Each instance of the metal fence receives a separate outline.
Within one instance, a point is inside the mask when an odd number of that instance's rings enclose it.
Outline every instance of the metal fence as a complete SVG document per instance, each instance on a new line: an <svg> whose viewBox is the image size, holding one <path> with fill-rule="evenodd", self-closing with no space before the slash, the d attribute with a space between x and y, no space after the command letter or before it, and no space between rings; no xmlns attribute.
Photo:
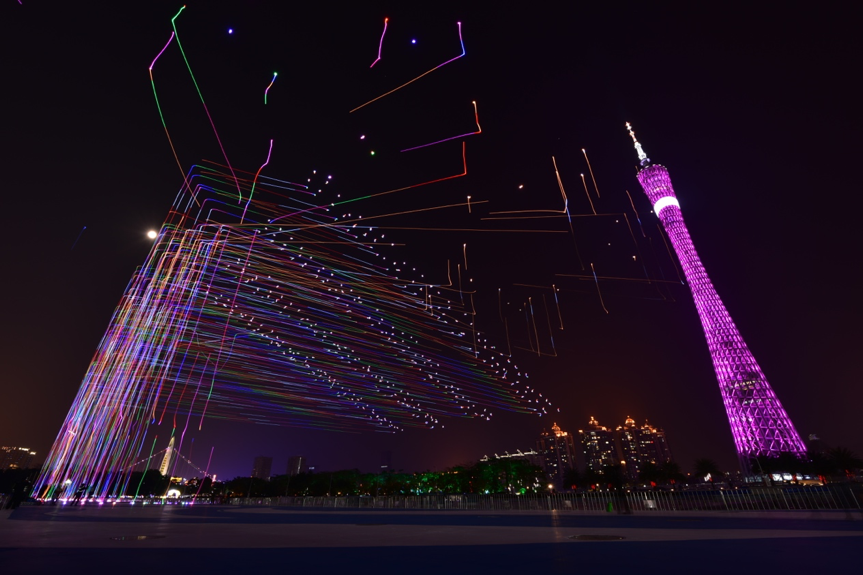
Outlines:
<svg viewBox="0 0 863 575"><path fill-rule="evenodd" d="M817 510L860 510L863 502L863 490L860 486L829 485L817 487L791 487L777 488L749 487L736 489L653 491L631 491L620 493L605 491L520 495L479 495L473 494L451 495L439 494L407 496L327 496L232 498L229 502L234 505L257 505L319 508L368 509L461 510L531 510L643 512L660 511L754 511Z"/></svg>

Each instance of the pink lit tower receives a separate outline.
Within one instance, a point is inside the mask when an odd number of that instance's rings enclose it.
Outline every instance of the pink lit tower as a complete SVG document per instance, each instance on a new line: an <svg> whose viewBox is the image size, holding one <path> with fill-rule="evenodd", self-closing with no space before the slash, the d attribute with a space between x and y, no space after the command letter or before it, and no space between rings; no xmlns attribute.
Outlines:
<svg viewBox="0 0 863 575"><path fill-rule="evenodd" d="M743 473L749 475L754 457L775 457L782 453L790 453L802 458L805 454L804 444L743 339L711 282L697 254L686 226L667 170L664 166L652 163L635 137L631 125L627 122L626 126L634 142L640 163L637 177L670 239L688 282L706 338Z"/></svg>

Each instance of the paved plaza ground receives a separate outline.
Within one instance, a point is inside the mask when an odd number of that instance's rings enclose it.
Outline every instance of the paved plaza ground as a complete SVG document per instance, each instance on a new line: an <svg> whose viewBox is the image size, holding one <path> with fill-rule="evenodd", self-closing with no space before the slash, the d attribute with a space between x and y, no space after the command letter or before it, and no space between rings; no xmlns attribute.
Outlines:
<svg viewBox="0 0 863 575"><path fill-rule="evenodd" d="M505 512L378 510L338 510L240 506L97 506L69 507L45 505L0 512L0 573L116 574L293 572L334 573L404 573L412 575L459 573L614 573L661 574L863 572L863 514L859 512L686 513L590 514L569 511Z"/></svg>

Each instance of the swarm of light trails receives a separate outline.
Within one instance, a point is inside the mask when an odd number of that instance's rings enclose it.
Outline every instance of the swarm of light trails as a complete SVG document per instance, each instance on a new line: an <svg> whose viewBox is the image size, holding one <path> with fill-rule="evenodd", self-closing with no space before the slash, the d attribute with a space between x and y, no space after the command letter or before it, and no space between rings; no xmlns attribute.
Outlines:
<svg viewBox="0 0 863 575"><path fill-rule="evenodd" d="M98 349L36 485L37 494L69 496L84 483L99 498L124 491L133 463L149 452L154 434L179 436L178 452L187 433L201 428L207 418L241 420L263 424L337 430L365 428L388 432L414 427L438 427L442 416L490 418L492 407L543 415L551 405L521 381L526 376L475 332L471 311L460 304L454 287L430 284L406 277L387 251L392 249L375 226L357 226L358 214L334 213L338 206L314 193L306 186L208 164L192 169L144 265L134 275ZM237 204L237 184L247 202Z"/></svg>

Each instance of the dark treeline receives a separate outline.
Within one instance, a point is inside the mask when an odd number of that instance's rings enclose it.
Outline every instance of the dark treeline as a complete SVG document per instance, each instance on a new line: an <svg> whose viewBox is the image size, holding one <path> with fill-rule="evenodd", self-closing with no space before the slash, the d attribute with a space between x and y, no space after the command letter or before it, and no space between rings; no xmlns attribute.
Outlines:
<svg viewBox="0 0 863 575"><path fill-rule="evenodd" d="M39 468L22 469L14 468L12 469L0 470L0 494L9 494L13 493L15 489L21 486L32 485L35 481L40 470Z"/></svg>
<svg viewBox="0 0 863 575"><path fill-rule="evenodd" d="M362 495L383 496L387 495L489 493L532 493L549 489L542 469L525 461L513 460L498 460L458 466L439 472L406 473L399 471L383 471L379 473L362 473L355 469L330 472L306 473L275 476L268 481L256 478L238 477L224 483L224 492L215 494L230 496L272 497L279 496L335 496ZM214 486L214 491L218 491L218 486Z"/></svg>
<svg viewBox="0 0 863 575"><path fill-rule="evenodd" d="M199 496L212 497L343 496L367 495L372 496L443 494L523 494L545 492L554 489L542 469L523 460L510 459L479 462L450 468L439 472L430 471L413 473L389 470L376 473L362 473L357 469L275 476L269 479L238 477L222 483L194 478L182 484L174 483L154 469L133 472L130 476L116 476L108 492L111 496L144 497L161 497L176 489L181 497ZM675 462L644 466L636 481L629 480L620 465L607 466L602 472L570 470L559 487L565 490L620 489L627 487L694 484L729 480L711 459L700 459L695 462L692 476L686 476ZM752 459L753 472L757 474L790 473L816 476L828 482L853 480L863 466L863 460L845 448L838 447L802 460L786 453L776 458ZM40 469L0 469L0 495L15 495L19 500L28 497ZM87 485L72 486L76 498L89 497L91 489ZM37 495L47 499L54 497L53 491L66 491L56 485L50 496L47 492Z"/></svg>

